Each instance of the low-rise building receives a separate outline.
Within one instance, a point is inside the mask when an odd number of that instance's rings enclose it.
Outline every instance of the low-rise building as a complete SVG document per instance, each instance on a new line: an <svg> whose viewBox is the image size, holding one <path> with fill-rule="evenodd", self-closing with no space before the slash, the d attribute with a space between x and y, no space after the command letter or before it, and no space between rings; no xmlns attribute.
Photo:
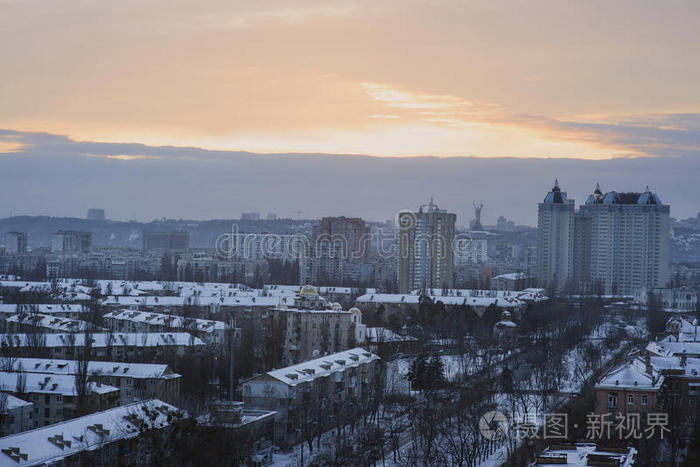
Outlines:
<svg viewBox="0 0 700 467"><path fill-rule="evenodd" d="M78 393L76 387L76 377L72 375L61 375L41 373L9 372L2 371L0 375L0 391L23 397L34 404L34 427L44 426L75 417L78 409ZM90 411L104 410L119 405L119 388L97 382L87 381L86 386L86 405L84 409Z"/></svg>
<svg viewBox="0 0 700 467"><path fill-rule="evenodd" d="M163 355L166 350L181 356L186 352L198 354L205 348L205 342L189 333L180 332L146 333L119 333L101 332L90 334L92 351L95 358L122 361L151 361ZM16 348L20 355L24 352L51 358L70 359L75 357L76 348L85 347L85 334L49 334L42 335L22 334L8 334L0 335L0 345Z"/></svg>
<svg viewBox="0 0 700 467"><path fill-rule="evenodd" d="M106 325L121 332L158 332L179 330L191 332L210 344L224 344L227 331L230 327L222 321L188 318L171 314L164 314L123 309L112 311L102 316Z"/></svg>
<svg viewBox="0 0 700 467"><path fill-rule="evenodd" d="M532 467L556 464L557 465L573 467L596 466L607 466L630 467L634 465L637 451L634 447L605 446L594 443L572 443L565 441L557 443L551 443L549 447L540 454L536 456L535 463L530 465Z"/></svg>
<svg viewBox="0 0 700 467"><path fill-rule="evenodd" d="M649 294L653 294L657 299L664 310L669 312L686 313L693 313L698 312L700 291L700 287L696 286L683 286L674 288L642 288L634 291L634 303L644 308L648 305Z"/></svg>
<svg viewBox="0 0 700 467"><path fill-rule="evenodd" d="M492 290L515 291L519 291L527 288L531 286L535 279L528 274L521 272L517 272L515 273L511 273L501 274L490 278L490 285Z"/></svg>
<svg viewBox="0 0 700 467"><path fill-rule="evenodd" d="M88 313L89 309L83 305L79 304L0 304L0 317L18 314L36 314L49 315L57 317L76 319L80 319Z"/></svg>
<svg viewBox="0 0 700 467"><path fill-rule="evenodd" d="M34 422L34 404L7 393L0 393L0 438L8 435L32 429L35 427Z"/></svg>
<svg viewBox="0 0 700 467"><path fill-rule="evenodd" d="M477 290L460 289L456 290L449 290L445 293L435 290L427 296L434 302L441 302L447 306L469 306L480 316L488 307L493 307L513 313L525 307L527 303L545 301L549 299L543 294L541 289L526 289L519 291L495 290ZM359 296L356 301L359 307L370 309L376 309L383 304L387 316L395 313L404 314L411 310L417 309L421 296L417 290L410 294L386 294L370 293Z"/></svg>
<svg viewBox="0 0 700 467"><path fill-rule="evenodd" d="M353 412L348 409L353 404L358 405L378 397L384 387L386 374L383 362L378 356L359 347L308 361L296 365L274 370L252 378L243 383L243 399L246 406L276 411L277 442L281 445L290 445L299 441L298 431L303 423L311 423L310 417L322 414L323 420L315 418L315 423L324 423L328 425L328 429L340 422L341 413L347 416Z"/></svg>
<svg viewBox="0 0 700 467"><path fill-rule="evenodd" d="M660 393L665 377L650 364L650 355L643 358L634 358L615 367L605 374L594 387L596 393L595 414L613 414L613 417L618 414L654 412L658 406Z"/></svg>
<svg viewBox="0 0 700 467"><path fill-rule="evenodd" d="M35 332L39 330L50 333L70 333L85 332L87 328L93 329L96 327L85 321L36 313L21 313L8 316L4 319L4 324L5 332L12 333Z"/></svg>
<svg viewBox="0 0 700 467"><path fill-rule="evenodd" d="M181 375L173 372L167 364L100 361L89 361L87 365L87 373L91 380L116 387L120 389L120 404L123 405L137 401L155 398L174 404L179 402ZM35 358L14 358L7 361L13 366L4 368L7 371L22 371L26 373L38 373L62 375L78 375L78 362L74 360L66 360Z"/></svg>
<svg viewBox="0 0 700 467"><path fill-rule="evenodd" d="M159 400L154 399L95 413L23 433L13 435L0 439L0 464L5 465L79 466L83 465L98 466L112 466L153 465L157 461L152 458L153 452L143 443L143 430L158 432L166 428L180 416L179 411L173 406Z"/></svg>

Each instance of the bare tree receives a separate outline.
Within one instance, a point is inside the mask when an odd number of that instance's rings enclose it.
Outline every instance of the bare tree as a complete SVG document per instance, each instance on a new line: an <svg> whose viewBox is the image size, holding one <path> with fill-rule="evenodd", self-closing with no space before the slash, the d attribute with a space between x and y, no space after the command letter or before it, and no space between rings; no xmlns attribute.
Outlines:
<svg viewBox="0 0 700 467"><path fill-rule="evenodd" d="M92 336L88 329L83 332L84 342L82 346L75 344L74 351L76 362L75 387L76 391L76 415L80 416L89 412L89 396L91 379L89 373L89 364L92 359Z"/></svg>

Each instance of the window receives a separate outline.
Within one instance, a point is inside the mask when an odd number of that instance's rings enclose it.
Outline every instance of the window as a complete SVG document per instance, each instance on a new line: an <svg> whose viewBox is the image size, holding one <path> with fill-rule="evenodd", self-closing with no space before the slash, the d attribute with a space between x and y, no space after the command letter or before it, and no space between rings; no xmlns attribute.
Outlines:
<svg viewBox="0 0 700 467"><path fill-rule="evenodd" d="M617 406L617 393L609 393L608 396L608 408L616 408Z"/></svg>
<svg viewBox="0 0 700 467"><path fill-rule="evenodd" d="M44 401L46 405L50 404L50 395L45 395L45 401Z"/></svg>
<svg viewBox="0 0 700 467"><path fill-rule="evenodd" d="M692 408L696 407L695 406L695 399L696 398L693 397L689 398L689 406Z"/></svg>
<svg viewBox="0 0 700 467"><path fill-rule="evenodd" d="M641 398L641 405L645 406L648 405L648 396L646 395L642 395Z"/></svg>
<svg viewBox="0 0 700 467"><path fill-rule="evenodd" d="M49 418L50 416L50 410L49 408L45 408L44 412L44 416L45 418Z"/></svg>
<svg viewBox="0 0 700 467"><path fill-rule="evenodd" d="M634 395L632 394L628 394L627 399L627 404L634 404Z"/></svg>

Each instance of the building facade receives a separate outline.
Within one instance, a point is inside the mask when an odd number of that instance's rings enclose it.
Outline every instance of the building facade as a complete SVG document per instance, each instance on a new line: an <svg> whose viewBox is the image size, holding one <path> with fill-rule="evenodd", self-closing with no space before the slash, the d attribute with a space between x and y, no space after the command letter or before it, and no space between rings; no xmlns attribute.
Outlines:
<svg viewBox="0 0 700 467"><path fill-rule="evenodd" d="M143 250L161 250L184 251L188 250L189 246L189 232L180 232L176 231L168 232L144 231L142 233L142 246Z"/></svg>
<svg viewBox="0 0 700 467"><path fill-rule="evenodd" d="M366 326L362 324L362 312L354 307L346 312L339 303L329 304L318 295L318 290L313 286L308 285L303 287L299 294L295 299L293 306L279 306L272 312L286 323L286 329L282 360L284 364L290 365L321 356L339 352L363 343L366 337Z"/></svg>
<svg viewBox="0 0 700 467"><path fill-rule="evenodd" d="M65 254L82 253L89 252L92 247L92 232L76 231L59 231L51 235L51 253Z"/></svg>
<svg viewBox="0 0 700 467"><path fill-rule="evenodd" d="M669 277L669 247L670 207L663 204L657 194L652 192L647 188L643 193L631 192L619 193L613 191L603 194L597 186L595 191L580 208L579 217L585 226L584 232L590 231L590 244L579 249L580 258L574 260L586 266L584 271L588 273L589 288L600 289L607 294L632 295L635 290L666 287Z"/></svg>
<svg viewBox="0 0 700 467"><path fill-rule="evenodd" d="M24 253L27 251L27 232L17 232L13 231L5 233L5 252L13 254Z"/></svg>
<svg viewBox="0 0 700 467"><path fill-rule="evenodd" d="M427 205L421 206L417 212L399 212L399 293L407 293L415 289L452 288L454 279L454 246L456 214L440 209L432 201Z"/></svg>
<svg viewBox="0 0 700 467"><path fill-rule="evenodd" d="M569 200L556 181L555 186L538 207L537 275L539 285L557 291L568 290L610 295L632 295L641 289L648 290L666 286L669 278L669 254L670 206L662 204L658 195L647 188L644 192L602 192L598 184L578 211L574 211L574 200Z"/></svg>
<svg viewBox="0 0 700 467"><path fill-rule="evenodd" d="M574 201L568 199L566 192L561 191L557 180L555 185L538 206L537 270L538 285L556 291L562 290L566 282L572 275L573 261L572 263L574 219Z"/></svg>
<svg viewBox="0 0 700 467"><path fill-rule="evenodd" d="M243 383L243 400L246 406L277 411L276 438L280 445L287 446L298 442L300 434L298 430L301 426L307 427L314 422L323 424L322 430L326 431L340 423L345 424L358 415L360 405L379 396L384 385L386 372L380 357L361 348L355 348L291 366L275 370L253 378Z"/></svg>
<svg viewBox="0 0 700 467"><path fill-rule="evenodd" d="M173 404L179 403L181 375L173 372L168 365L155 363L143 363L104 361L88 361L87 366L87 373L93 381L119 388L119 401L122 406L136 401L157 398ZM26 358L18 357L11 361L12 366L4 369L7 371L31 373L37 373L74 376L80 372L77 360L68 360L37 358Z"/></svg>

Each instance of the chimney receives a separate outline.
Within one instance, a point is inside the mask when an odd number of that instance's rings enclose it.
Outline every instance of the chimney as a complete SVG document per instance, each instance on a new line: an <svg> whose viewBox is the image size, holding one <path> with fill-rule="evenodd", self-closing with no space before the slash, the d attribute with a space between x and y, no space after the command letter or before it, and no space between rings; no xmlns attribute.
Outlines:
<svg viewBox="0 0 700 467"><path fill-rule="evenodd" d="M652 375L653 375L653 371L652 369L650 356L648 353L645 357L645 370L647 374Z"/></svg>
<svg viewBox="0 0 700 467"><path fill-rule="evenodd" d="M687 365L687 356L684 352L680 357L680 364L683 368L684 367Z"/></svg>

